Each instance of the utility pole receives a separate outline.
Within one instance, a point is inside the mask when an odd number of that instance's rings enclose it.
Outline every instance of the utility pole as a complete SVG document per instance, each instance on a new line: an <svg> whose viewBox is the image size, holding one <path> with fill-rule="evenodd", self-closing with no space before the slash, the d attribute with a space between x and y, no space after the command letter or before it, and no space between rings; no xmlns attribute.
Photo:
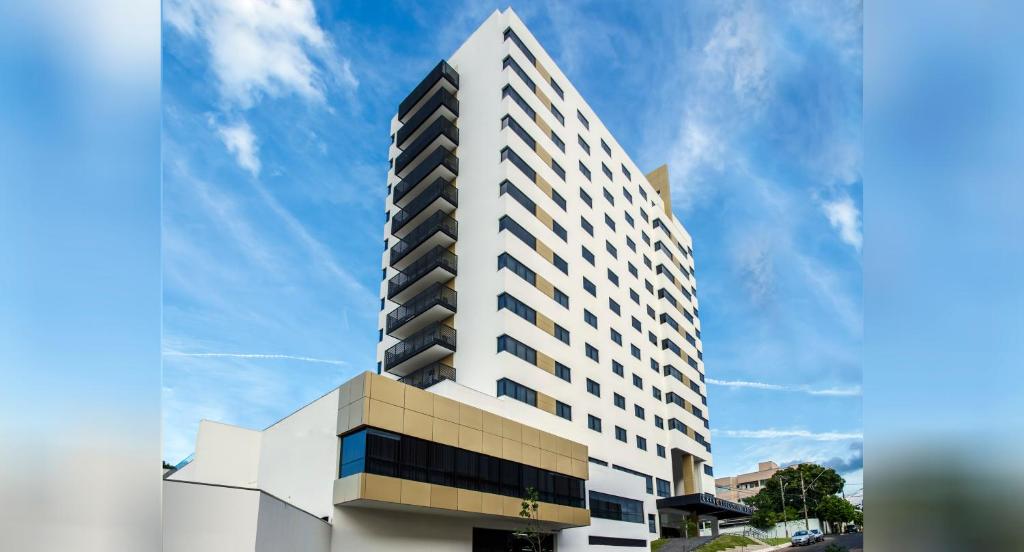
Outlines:
<svg viewBox="0 0 1024 552"><path fill-rule="evenodd" d="M785 484L780 476L780 496L782 503L782 511L784 523L784 527L786 538L789 539L788 526L788 522L786 517L785 504L785 497L784 492Z"/></svg>
<svg viewBox="0 0 1024 552"><path fill-rule="evenodd" d="M806 497L806 490L804 486L804 482L803 473L800 469L800 474L801 490L803 499L803 503L805 519L805 529L809 532L809 522L807 506Z"/></svg>

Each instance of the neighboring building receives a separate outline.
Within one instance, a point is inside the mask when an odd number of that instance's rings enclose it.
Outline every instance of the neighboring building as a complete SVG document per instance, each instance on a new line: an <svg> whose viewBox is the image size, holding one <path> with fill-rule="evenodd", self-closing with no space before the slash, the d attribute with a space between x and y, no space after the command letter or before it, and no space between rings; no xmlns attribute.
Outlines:
<svg viewBox="0 0 1024 552"><path fill-rule="evenodd" d="M733 476L717 478L715 482L715 493L717 497L734 502L739 502L744 499L756 495L767 482L780 468L774 461L758 462L758 471Z"/></svg>
<svg viewBox="0 0 1024 552"><path fill-rule="evenodd" d="M518 526L519 499L527 486L541 489L541 515L559 550L646 548L659 534L675 531L684 515L712 520L751 514L751 509L715 498L692 239L672 212L667 167L646 174L637 167L512 10L493 13L447 61L440 62L400 105L392 122L381 295L377 375L362 375L260 433L206 422L200 428L194 460L169 478L261 490L258 519L275 498L331 525L332 550L503 550Z"/></svg>

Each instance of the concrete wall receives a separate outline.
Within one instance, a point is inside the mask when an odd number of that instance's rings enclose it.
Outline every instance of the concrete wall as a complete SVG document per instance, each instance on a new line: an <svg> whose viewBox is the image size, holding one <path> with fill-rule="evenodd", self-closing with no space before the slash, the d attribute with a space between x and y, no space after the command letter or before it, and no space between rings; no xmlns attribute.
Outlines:
<svg viewBox="0 0 1024 552"><path fill-rule="evenodd" d="M331 548L332 533L330 524L265 493L260 493L258 525L255 552L299 551L304 552L328 552Z"/></svg>
<svg viewBox="0 0 1024 552"><path fill-rule="evenodd" d="M203 419L199 425L194 458L186 467L170 476L168 480L191 481L254 488L258 486L261 437L261 432Z"/></svg>

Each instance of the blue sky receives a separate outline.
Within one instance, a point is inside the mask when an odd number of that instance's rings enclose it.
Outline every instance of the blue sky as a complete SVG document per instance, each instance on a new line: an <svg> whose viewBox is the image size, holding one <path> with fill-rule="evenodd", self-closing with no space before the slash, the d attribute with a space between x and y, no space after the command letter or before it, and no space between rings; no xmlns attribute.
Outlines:
<svg viewBox="0 0 1024 552"><path fill-rule="evenodd" d="M846 470L850 495L861 485L862 414L861 117L862 52L860 3L785 3L686 2L647 3L525 2L511 4L638 165L650 168L669 163L675 212L694 237L716 474L753 470L758 460L828 462ZM198 420L204 417L261 429L358 372L375 368L376 325L389 121L405 93L503 3L286 3L287 8L254 1L249 9L178 0L164 3L163 104L164 457L173 462L191 452Z"/></svg>

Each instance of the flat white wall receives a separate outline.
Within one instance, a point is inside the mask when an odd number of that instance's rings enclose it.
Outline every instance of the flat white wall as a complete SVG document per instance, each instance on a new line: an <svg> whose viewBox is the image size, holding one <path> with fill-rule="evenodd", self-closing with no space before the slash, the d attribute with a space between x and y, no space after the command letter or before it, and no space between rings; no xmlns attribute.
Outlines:
<svg viewBox="0 0 1024 552"><path fill-rule="evenodd" d="M199 425L194 458L186 467L170 476L169 480L193 481L243 487L256 488L258 483L261 432L203 419Z"/></svg>
<svg viewBox="0 0 1024 552"><path fill-rule="evenodd" d="M299 551L304 552L328 552L331 548L332 529L330 525L308 513L299 510L279 500L264 493L260 493L257 536L255 552Z"/></svg>
<svg viewBox="0 0 1024 552"><path fill-rule="evenodd" d="M255 551L259 503L259 491L236 489L181 482L165 481L163 485L163 551L168 552L251 552Z"/></svg>

